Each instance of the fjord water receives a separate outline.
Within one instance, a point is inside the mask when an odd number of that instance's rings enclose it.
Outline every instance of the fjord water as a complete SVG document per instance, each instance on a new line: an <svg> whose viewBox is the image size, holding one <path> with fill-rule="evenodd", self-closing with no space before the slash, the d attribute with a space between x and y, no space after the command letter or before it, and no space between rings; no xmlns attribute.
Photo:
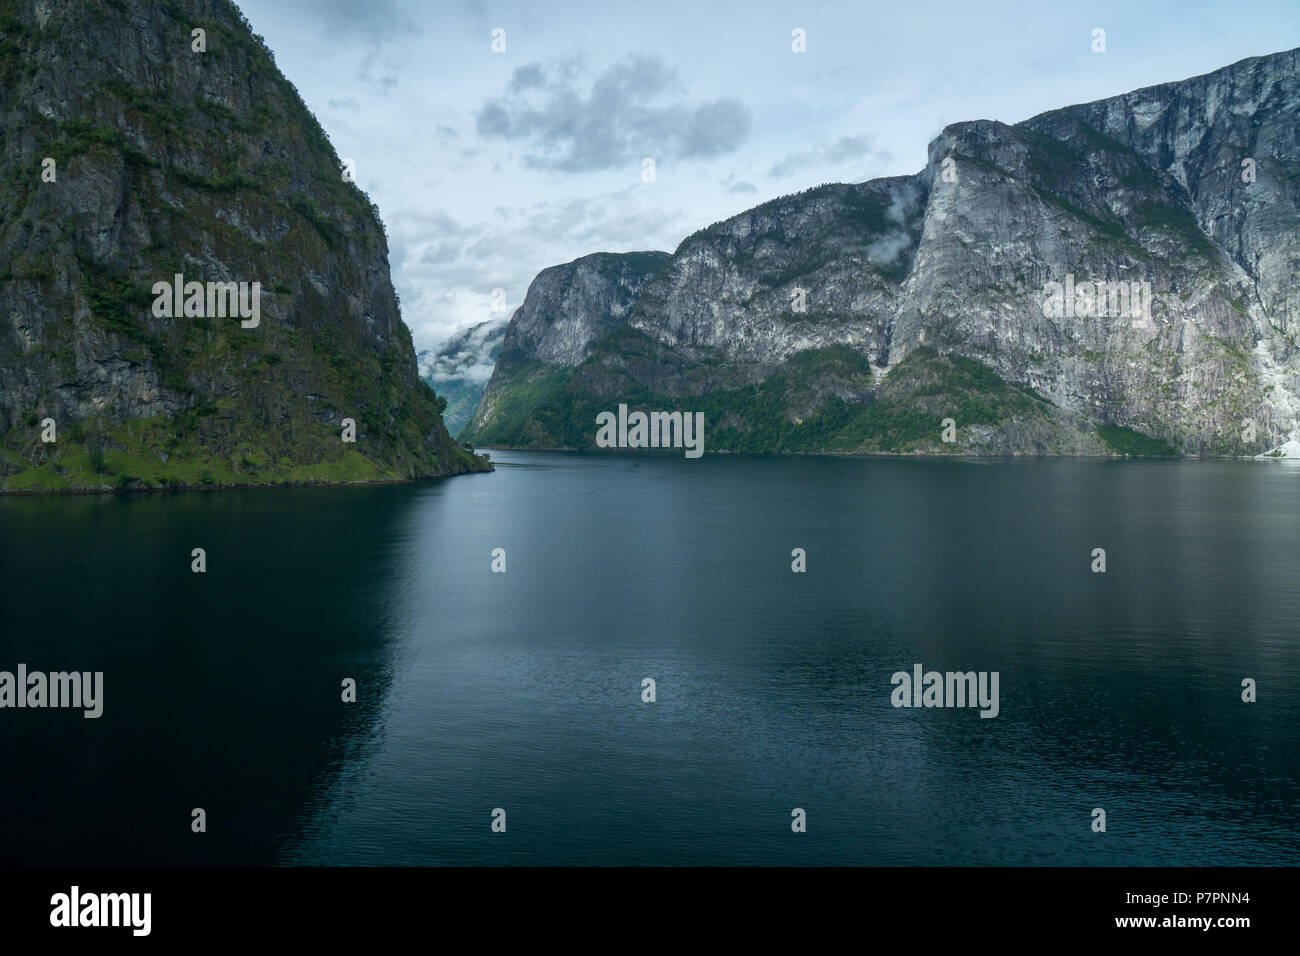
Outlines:
<svg viewBox="0 0 1300 956"><path fill-rule="evenodd" d="M612 864L1295 864L1300 846L1300 663L1300 469L1282 463L681 457L496 452L497 473L402 485L177 494L0 499L0 669L104 671L104 716L57 710L0 709L0 863ZM928 669L1000 672L1000 715L981 720L977 709L893 709L890 676L919 662ZM207 573L190 572L193 548L206 548ZM491 550L506 549L507 573L491 573ZM191 809L206 810L207 833L191 833ZM807 810L807 833L790 832L794 807ZM1258 703L1241 701L1244 677L1258 681ZM341 680L356 679L358 702L341 702ZM807 573L791 573L794 547L807 550ZM1093 548L1106 549L1107 573L1091 573ZM491 812L506 809L507 833L491 833ZM656 680L657 702L641 702L644 677ZM1091 832L1096 807L1107 811L1106 833Z"/></svg>

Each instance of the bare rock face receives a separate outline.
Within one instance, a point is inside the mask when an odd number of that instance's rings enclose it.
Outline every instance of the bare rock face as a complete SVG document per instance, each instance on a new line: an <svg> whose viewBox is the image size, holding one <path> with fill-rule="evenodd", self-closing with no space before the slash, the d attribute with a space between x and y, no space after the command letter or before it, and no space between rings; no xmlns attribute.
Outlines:
<svg viewBox="0 0 1300 956"><path fill-rule="evenodd" d="M497 362L468 433L475 434L480 423L491 421L501 389L511 390L520 382L553 376L556 370L574 369L588 357L592 344L625 323L646 282L668 263L670 256L662 251L619 254L598 253L543 270L529 285L523 304L514 313L505 332Z"/></svg>
<svg viewBox="0 0 1300 956"><path fill-rule="evenodd" d="M374 480L450 474L490 467L452 443L440 419L436 396L418 377L413 347L391 283L385 234L376 209L342 174L336 152L269 52L228 0L163 0L153 3L0 0L0 158L0 491ZM185 283L237 283L258 298L256 323L204 302L178 311L159 308L156 284L180 275ZM343 442L344 418L354 421L356 442ZM47 420L55 425L56 441L47 441Z"/></svg>
<svg viewBox="0 0 1300 956"><path fill-rule="evenodd" d="M544 269L530 285L523 303L511 320L503 345L505 351L524 354L547 365L572 367L579 364L587 357L591 343L625 322L644 285L670 258L665 252L621 254L596 253L564 265Z"/></svg>
<svg viewBox="0 0 1300 956"><path fill-rule="evenodd" d="M543 346L521 331L512 363L501 363L471 428L481 443L591 446L594 433L589 414L615 400L706 409L715 432L712 447L770 451L852 451L1094 454L1109 450L1240 455L1261 454L1300 438L1300 361L1294 337L1300 314L1300 50L1240 62L1205 76L1048 113L1014 126L985 121L953 124L930 144L928 165L915 176L820 187L764 204L688 237L644 288L620 325L609 312L589 316L578 300L555 304L552 321L569 347ZM939 415L956 420L956 441L942 442Z"/></svg>

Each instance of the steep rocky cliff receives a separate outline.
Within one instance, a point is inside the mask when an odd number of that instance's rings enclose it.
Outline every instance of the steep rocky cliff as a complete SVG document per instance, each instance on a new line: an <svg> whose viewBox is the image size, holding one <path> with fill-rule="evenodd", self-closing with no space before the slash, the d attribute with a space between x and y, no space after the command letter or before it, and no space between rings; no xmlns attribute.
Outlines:
<svg viewBox="0 0 1300 956"><path fill-rule="evenodd" d="M511 317L493 373L469 428L462 437L474 440L485 426L495 433L502 431L523 434L531 429L533 443L554 443L530 425L533 411L549 406L555 397L554 388L590 356L592 345L625 324L645 285L670 261L667 252L638 252L623 254L598 253L543 270L530 284L523 303Z"/></svg>
<svg viewBox="0 0 1300 956"><path fill-rule="evenodd" d="M595 414L616 404L706 412L712 450L1105 454L1111 452L1256 455L1300 438L1300 357L1295 340L1300 307L1300 50L1240 62L1209 75L1041 115L1014 126L981 120L948 126L930 145L928 166L915 176L820 187L769 202L687 237L619 324L572 310L562 316L572 341L587 343L582 363L526 378L515 370L537 356L526 351L498 368L469 433L479 444L592 446ZM954 419L953 442L943 441L943 418Z"/></svg>
<svg viewBox="0 0 1300 956"><path fill-rule="evenodd" d="M342 175L337 154L263 43L228 0L0 0L0 490L53 490L391 479L451 474L491 467L452 443L440 419L435 395L418 377L414 352L390 279L385 234L376 207ZM225 290L243 292L249 308L232 317ZM180 300L157 290L182 275ZM355 422L355 442L345 441L344 418Z"/></svg>

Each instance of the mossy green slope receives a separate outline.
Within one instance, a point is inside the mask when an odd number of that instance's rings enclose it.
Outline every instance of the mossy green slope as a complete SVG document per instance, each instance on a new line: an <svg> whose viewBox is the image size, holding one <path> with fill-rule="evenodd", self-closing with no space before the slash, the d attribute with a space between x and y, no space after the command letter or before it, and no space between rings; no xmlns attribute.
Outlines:
<svg viewBox="0 0 1300 956"><path fill-rule="evenodd" d="M1106 454L1106 448L1088 423L1059 409L1026 388L1004 381L994 370L974 360L925 346L916 349L885 374L874 370L867 357L843 345L798 353L777 371L754 385L703 392L697 396L673 397L645 389L618 371L616 366L638 352L633 342L639 337L644 354L656 348L633 329L621 329L616 338L576 370L538 368L517 376L499 396L492 428L462 435L485 447L560 448L595 448L596 415L624 403L632 410L678 410L705 413L707 450L764 453L916 454L984 454L995 452L1013 430L1019 446L1044 454ZM944 441L943 419L954 419L953 442Z"/></svg>
<svg viewBox="0 0 1300 956"><path fill-rule="evenodd" d="M25 1L0 0L0 311L12 318L0 328L0 491L29 491L390 480L490 469L490 465L453 443L440 419L440 399L418 378L412 342L389 277L386 236L376 206L340 173L340 160L321 128L233 3L171 0L142 4L97 0L44 14ZM239 318L153 316L151 286L179 273L188 281L260 282L261 318L257 328L242 328ZM343 419L355 421L356 443L343 442ZM205 30L206 51L192 50L192 30ZM54 420L56 441L47 443L46 419ZM41 175L53 159L54 181Z"/></svg>

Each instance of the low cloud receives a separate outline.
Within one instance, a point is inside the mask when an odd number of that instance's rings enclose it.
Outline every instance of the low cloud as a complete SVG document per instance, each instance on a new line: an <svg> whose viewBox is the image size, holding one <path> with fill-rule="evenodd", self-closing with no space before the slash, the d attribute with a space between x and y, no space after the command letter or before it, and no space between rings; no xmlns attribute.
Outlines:
<svg viewBox="0 0 1300 956"><path fill-rule="evenodd" d="M904 182L895 187L887 214L890 220L898 224L902 228L891 230L867 246L867 256L878 265L888 265L894 263L902 253L912 245L913 239L905 228L909 219L920 214L923 210L921 205L923 197L920 187L912 182Z"/></svg>
<svg viewBox="0 0 1300 956"><path fill-rule="evenodd" d="M474 385L485 385L492 373L495 365L494 352L502 342L508 322L506 315L459 332L446 341L419 355L419 369L421 376L436 383L456 381Z"/></svg>
<svg viewBox="0 0 1300 956"><path fill-rule="evenodd" d="M889 233L868 245L867 254L870 259L880 265L892 264L904 250L911 246L911 238L907 233L899 231Z"/></svg>
<svg viewBox="0 0 1300 956"><path fill-rule="evenodd" d="M390 255L396 284L403 289L402 310L419 343L445 342L455 329L496 317L490 311L492 289L506 290L506 318L521 303L529 283L542 269L597 251L619 252L673 248L690 223L680 209L660 207L644 190L632 188L578 198L545 201L527 206L496 207L481 221L465 223L442 211L396 210L389 219Z"/></svg>

